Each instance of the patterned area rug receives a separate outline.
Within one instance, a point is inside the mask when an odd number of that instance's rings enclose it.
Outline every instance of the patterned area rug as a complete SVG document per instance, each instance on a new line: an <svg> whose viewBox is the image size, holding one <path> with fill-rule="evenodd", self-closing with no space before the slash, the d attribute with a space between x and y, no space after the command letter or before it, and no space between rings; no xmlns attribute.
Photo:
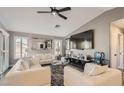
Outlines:
<svg viewBox="0 0 124 93"><path fill-rule="evenodd" d="M51 65L51 86L64 86L64 65L60 65L62 64L58 65Z"/></svg>
<svg viewBox="0 0 124 93"><path fill-rule="evenodd" d="M55 65L57 64L52 64L51 67L51 86L64 86L64 68L66 65L71 66L71 67L80 71L83 72L83 69L81 69L72 65L68 64L64 65L65 64L59 64Z"/></svg>

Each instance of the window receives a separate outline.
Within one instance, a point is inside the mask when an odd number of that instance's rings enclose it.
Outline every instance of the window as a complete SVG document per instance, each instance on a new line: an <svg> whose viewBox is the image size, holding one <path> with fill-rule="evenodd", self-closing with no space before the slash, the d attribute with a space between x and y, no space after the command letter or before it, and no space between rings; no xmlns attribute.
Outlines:
<svg viewBox="0 0 124 93"><path fill-rule="evenodd" d="M27 55L26 49L28 48L28 38L26 37L15 36L14 38L15 40L15 59L18 58L26 57Z"/></svg>
<svg viewBox="0 0 124 93"><path fill-rule="evenodd" d="M55 55L55 56L62 55L62 40L54 40L54 45L55 53L54 51Z"/></svg>

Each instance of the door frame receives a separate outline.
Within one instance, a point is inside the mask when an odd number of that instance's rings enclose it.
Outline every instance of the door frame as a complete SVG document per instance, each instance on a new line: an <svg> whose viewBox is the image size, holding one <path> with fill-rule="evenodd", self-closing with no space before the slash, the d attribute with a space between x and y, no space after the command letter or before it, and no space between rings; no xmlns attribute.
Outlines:
<svg viewBox="0 0 124 93"><path fill-rule="evenodd" d="M117 57L117 63L119 64L118 68L123 69L124 69L124 38L124 34L118 34L118 43L117 50L118 54ZM122 43L123 41L123 50L121 51L119 50L121 50L120 46L121 47L120 43L121 45L121 35L123 37L122 41L123 39ZM121 58L120 59L121 54L123 55L123 59L122 60L123 60L123 64L121 68ZM123 52L121 53L119 52Z"/></svg>
<svg viewBox="0 0 124 93"><path fill-rule="evenodd" d="M108 67L112 67L112 61L111 63L112 59L111 56L113 55L111 54L112 50L111 47L112 49L112 34L111 36L112 31L111 27L113 22L118 21L116 20L112 22L111 22L109 26L110 27L109 34L109 43L110 41L109 46L109 57L110 61L108 65L110 66ZM124 68L124 45L123 47L123 70ZM123 45L124 43L124 33L123 35ZM117 19L120 20L122 19Z"/></svg>

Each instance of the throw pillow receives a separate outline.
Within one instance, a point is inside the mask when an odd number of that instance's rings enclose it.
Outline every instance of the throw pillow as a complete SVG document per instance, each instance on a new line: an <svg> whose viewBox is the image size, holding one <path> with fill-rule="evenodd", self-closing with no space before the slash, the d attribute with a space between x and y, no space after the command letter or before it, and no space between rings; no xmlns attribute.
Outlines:
<svg viewBox="0 0 124 93"><path fill-rule="evenodd" d="M18 65L20 66L15 69L18 71L23 71L24 69L22 65Z"/></svg>
<svg viewBox="0 0 124 93"><path fill-rule="evenodd" d="M108 70L108 66L101 66L96 64L90 63L89 63L85 65L85 68L84 73L88 75L93 76L101 74L107 71Z"/></svg>
<svg viewBox="0 0 124 93"><path fill-rule="evenodd" d="M40 61L40 57L38 56L33 56L31 60L31 64L34 65L39 64Z"/></svg>
<svg viewBox="0 0 124 93"><path fill-rule="evenodd" d="M24 69L29 69L30 67L30 65L28 61L23 60L21 63L21 65L22 65Z"/></svg>

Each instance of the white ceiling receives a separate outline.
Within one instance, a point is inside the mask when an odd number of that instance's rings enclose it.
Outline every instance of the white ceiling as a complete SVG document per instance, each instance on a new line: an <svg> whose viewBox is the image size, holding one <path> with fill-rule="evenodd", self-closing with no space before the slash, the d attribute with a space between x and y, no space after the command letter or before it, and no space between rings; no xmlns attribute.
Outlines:
<svg viewBox="0 0 124 93"><path fill-rule="evenodd" d="M114 24L120 28L124 29L124 19L119 19L121 20L114 21L113 24Z"/></svg>
<svg viewBox="0 0 124 93"><path fill-rule="evenodd" d="M26 7L22 8L16 7L11 8L9 7L3 8L1 6L0 11L0 21L7 30L12 31L24 32L29 33L33 33L45 35L58 36L62 37L67 35L77 29L81 26L85 24L97 16L98 16L104 12L113 8L108 7L88 7L72 7L72 10L70 11L63 12L62 14L68 17L67 21L57 16L54 16L50 14L37 14L36 12L37 10L41 10L46 11L51 9L48 7ZM55 25L58 24L62 26L59 28L55 28Z"/></svg>

